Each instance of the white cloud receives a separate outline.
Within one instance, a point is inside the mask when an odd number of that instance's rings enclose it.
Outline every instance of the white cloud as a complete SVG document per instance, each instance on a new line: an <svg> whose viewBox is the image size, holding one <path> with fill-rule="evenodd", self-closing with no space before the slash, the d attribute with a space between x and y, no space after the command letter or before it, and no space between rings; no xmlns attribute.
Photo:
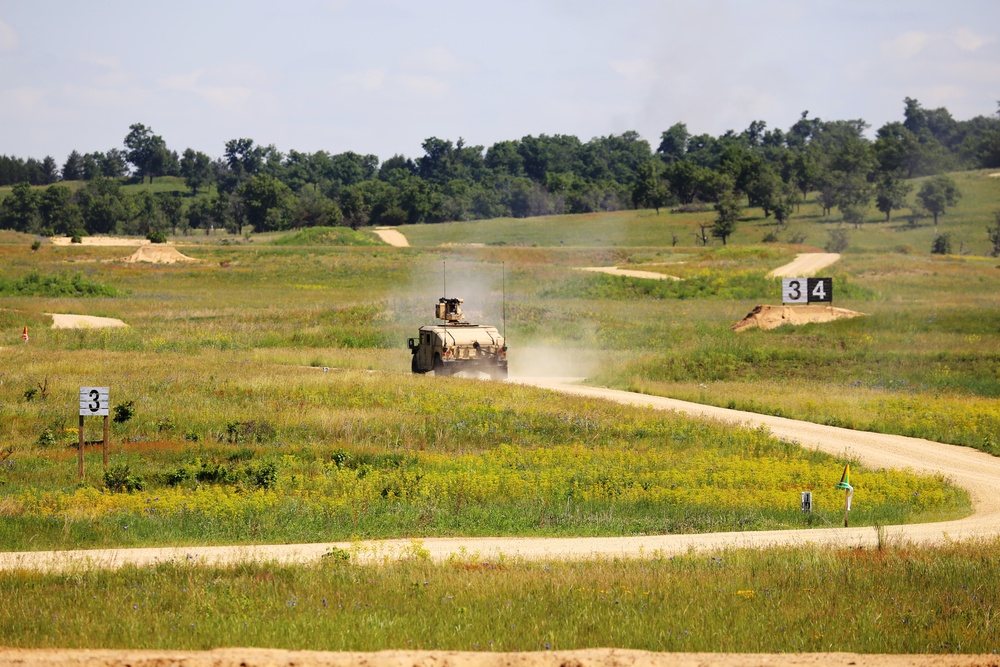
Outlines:
<svg viewBox="0 0 1000 667"><path fill-rule="evenodd" d="M25 120L48 116L47 91L39 88L22 87L2 91L2 96L5 101L2 106L5 116Z"/></svg>
<svg viewBox="0 0 1000 667"><path fill-rule="evenodd" d="M86 63L96 66L93 81L97 84L106 87L120 87L128 84L132 79L131 75L117 58L92 55L86 55L81 58Z"/></svg>
<svg viewBox="0 0 1000 667"><path fill-rule="evenodd" d="M432 76L420 75L405 75L400 77L400 80L406 88L415 93L427 96L441 96L447 93L450 88L448 83Z"/></svg>
<svg viewBox="0 0 1000 667"><path fill-rule="evenodd" d="M19 47L20 42L17 34L12 27L0 19L0 52L4 52L13 51Z"/></svg>
<svg viewBox="0 0 1000 667"><path fill-rule="evenodd" d="M928 47L937 44L949 44L968 52L978 50L984 46L995 41L995 37L980 35L967 28L959 28L947 34L922 31L909 31L901 34L890 40L882 42L881 47L884 55L905 59L909 59L921 54Z"/></svg>
<svg viewBox="0 0 1000 667"><path fill-rule="evenodd" d="M191 72L171 75L160 80L160 84L167 89L190 93L205 100L215 107L231 110L240 110L253 98L254 91L252 88L244 86L221 86L205 84L200 81L205 74L204 70L195 70Z"/></svg>
<svg viewBox="0 0 1000 667"><path fill-rule="evenodd" d="M382 88L386 78L386 70L381 68L375 68L352 73L342 76L340 80L342 83L356 85L367 91L374 91Z"/></svg>
<svg viewBox="0 0 1000 667"><path fill-rule="evenodd" d="M609 63L612 70L628 81L645 82L651 82L655 77L655 70L651 63L646 59L642 58L636 58L624 60L613 60Z"/></svg>
<svg viewBox="0 0 1000 667"><path fill-rule="evenodd" d="M952 32L951 39L956 46L965 51L975 51L986 45L995 41L995 37L989 37L978 35L966 28L960 28Z"/></svg>
<svg viewBox="0 0 1000 667"><path fill-rule="evenodd" d="M426 71L441 74L458 74L470 71L472 67L468 62L461 59L448 49L443 47L432 47L428 48L418 49L409 52L402 58L402 62L406 68L412 71Z"/></svg>
<svg viewBox="0 0 1000 667"><path fill-rule="evenodd" d="M916 56L929 44L936 39L933 34L922 31L908 31L897 36L891 40L883 42L881 46L884 54L888 56L897 57L904 59L908 59Z"/></svg>

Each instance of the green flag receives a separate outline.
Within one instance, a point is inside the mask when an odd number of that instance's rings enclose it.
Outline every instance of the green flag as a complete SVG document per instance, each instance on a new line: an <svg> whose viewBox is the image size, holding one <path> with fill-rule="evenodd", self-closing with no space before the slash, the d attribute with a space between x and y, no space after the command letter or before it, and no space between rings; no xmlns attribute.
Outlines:
<svg viewBox="0 0 1000 667"><path fill-rule="evenodd" d="M835 488L848 490L853 489L850 483L850 468L849 464L847 464L843 473L842 478L838 484Z"/></svg>

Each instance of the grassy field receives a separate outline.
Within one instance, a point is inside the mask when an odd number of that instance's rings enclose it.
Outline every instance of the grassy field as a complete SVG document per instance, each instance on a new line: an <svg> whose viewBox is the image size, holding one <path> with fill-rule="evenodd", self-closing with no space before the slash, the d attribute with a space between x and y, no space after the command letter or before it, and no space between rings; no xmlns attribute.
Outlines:
<svg viewBox="0 0 1000 667"><path fill-rule="evenodd" d="M165 649L204 649L229 645L340 651L403 649L479 651L540 651L613 646L654 651L771 653L844 651L875 654L992 653L1000 644L995 616L1000 600L1000 544L989 542L915 551L893 544L882 550L817 550L725 551L714 555L656 556L638 560L533 563L485 562L470 553L439 565L421 558L418 543L409 559L381 566L353 566L348 552L333 552L319 565L304 568L255 563L223 568L168 564L110 572L89 570L53 575L0 572L0 645L18 647Z"/></svg>
<svg viewBox="0 0 1000 667"><path fill-rule="evenodd" d="M405 339L432 320L431 307L443 293L464 298L470 319L501 325L509 340L512 373L587 377L594 383L837 425L924 437L1000 453L1000 260L986 256L986 225L997 205L1000 180L972 172L955 176L965 196L939 223L966 254L932 257L930 221L880 223L875 215L851 236L843 259L824 273L835 279L835 304L867 315L839 322L736 333L728 328L759 304L780 301L780 284L766 273L823 243L838 220L823 221L810 202L773 244L759 241L775 228L751 209L727 247L693 245L693 229L713 215L642 212L403 227L414 248L336 244L368 241L321 233L176 238L195 263L160 265L121 263L131 248L31 246L30 236L0 231L0 549L13 550L106 546L282 542L435 535L612 535L836 525L840 512L834 489L846 460L801 450L758 432L476 379L411 376ZM0 576L2 596L32 610L0 642L7 645L119 646L125 631L43 620L58 615L58 590L89 601L94 585L141 597L171 589L171 600L135 599L137 626L155 627L148 647L197 647L245 643L316 648L567 648L609 643L658 650L723 650L720 626L737 639L724 650L987 651L997 647L989 617L993 545L957 545L929 552L900 548L878 555L791 552L723 554L724 569L712 559L617 563L550 564L558 579L532 565L403 563L379 570L342 566L216 570L182 568L50 576L10 573ZM856 490L852 526L951 519L969 512L968 498L944 479L860 468L852 461ZM361 577L395 592L400 602L425 590L429 604L469 594L463 612L442 608L351 616L351 633L330 634L344 616L298 616L322 589L346 609ZM124 419L112 423L111 467L104 475L99 446L87 447L87 476L76 478L76 392L81 385L108 386ZM53 330L47 312L120 317L128 328ZM576 270L600 264L642 268L684 278L682 282L621 278ZM647 577L658 608L639 598L602 608L615 585L638 591ZM509 633L489 606L502 598L526 601ZM842 607L864 624L819 618L813 610ZM254 607L287 611L255 628L246 617ZM802 490L812 490L817 511L805 517L797 508ZM438 613L462 613L455 632L446 628ZM669 600L695 599L688 611L667 610ZM234 611L209 622L204 614L224 604ZM98 440L98 421L92 420L84 437ZM576 589L606 592L575 600Z"/></svg>

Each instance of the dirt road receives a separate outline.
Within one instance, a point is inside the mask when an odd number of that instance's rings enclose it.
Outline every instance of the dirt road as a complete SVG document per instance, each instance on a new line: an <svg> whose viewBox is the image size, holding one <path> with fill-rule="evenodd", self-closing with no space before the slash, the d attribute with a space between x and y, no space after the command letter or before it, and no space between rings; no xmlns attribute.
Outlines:
<svg viewBox="0 0 1000 667"><path fill-rule="evenodd" d="M0 667L166 667L174 665L185 667L820 667L996 667L998 663L996 655L869 655L850 653L755 654L663 653L611 648L597 648L585 650L508 653L441 651L385 651L368 653L304 651L256 648L222 648L209 651L115 650L0 649Z"/></svg>
<svg viewBox="0 0 1000 667"><path fill-rule="evenodd" d="M604 273L611 275L624 276L644 279L659 280L669 280L680 281L681 278L669 275L651 271L628 269L621 269L617 267L581 267L579 270Z"/></svg>
<svg viewBox="0 0 1000 667"><path fill-rule="evenodd" d="M770 272L767 277L805 277L814 276L816 272L838 261L841 256L837 253L804 253L796 256L795 260Z"/></svg>
<svg viewBox="0 0 1000 667"><path fill-rule="evenodd" d="M462 552L489 560L503 556L534 560L622 556L635 557L657 553L683 553L690 549L715 550L730 547L759 547L790 545L876 546L879 536L871 527L808 529L804 530L735 532L689 535L661 535L591 538L428 538L420 540L385 540L353 543L123 549L44 552L0 553L0 569L24 568L33 570L64 569L85 565L104 567L171 561L217 563L247 560L273 560L283 562L314 562L333 547L352 551L360 563L404 557L418 546L437 561ZM601 388L582 386L551 378L520 378L513 381L561 392L672 411L754 427L767 426L775 436L823 451L854 458L873 468L888 467L942 474L971 493L974 515L957 521L886 527L886 538L928 545L963 539L990 537L1000 534L1000 459L976 450L906 437L863 432Z"/></svg>

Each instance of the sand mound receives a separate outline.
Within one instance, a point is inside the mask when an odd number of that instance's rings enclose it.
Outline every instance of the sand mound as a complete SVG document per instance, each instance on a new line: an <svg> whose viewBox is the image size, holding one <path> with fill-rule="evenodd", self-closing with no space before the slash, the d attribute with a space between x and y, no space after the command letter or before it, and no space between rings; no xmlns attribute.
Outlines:
<svg viewBox="0 0 1000 667"><path fill-rule="evenodd" d="M182 254L173 246L148 244L140 246L133 254L123 260L130 263L142 262L159 263L172 263L188 261L198 261L198 260Z"/></svg>
<svg viewBox="0 0 1000 667"><path fill-rule="evenodd" d="M121 327L128 326L122 320L115 318L71 314L55 314L49 313L53 320L52 329L81 328L90 328Z"/></svg>
<svg viewBox="0 0 1000 667"><path fill-rule="evenodd" d="M844 318L852 318L866 314L831 306L809 305L776 306L766 305L759 305L742 320L730 328L735 331L742 331L749 328L758 327L764 329L773 329L785 324L801 325L800 324L828 322Z"/></svg>
<svg viewBox="0 0 1000 667"><path fill-rule="evenodd" d="M611 275L624 276L643 279L660 280L669 280L680 281L682 278L656 272L627 269L621 269L617 267L580 267L579 270L604 273Z"/></svg>
<svg viewBox="0 0 1000 667"><path fill-rule="evenodd" d="M385 243L395 247L409 247L409 243L405 236L402 233L395 229L387 227L376 227L373 232L380 237Z"/></svg>

